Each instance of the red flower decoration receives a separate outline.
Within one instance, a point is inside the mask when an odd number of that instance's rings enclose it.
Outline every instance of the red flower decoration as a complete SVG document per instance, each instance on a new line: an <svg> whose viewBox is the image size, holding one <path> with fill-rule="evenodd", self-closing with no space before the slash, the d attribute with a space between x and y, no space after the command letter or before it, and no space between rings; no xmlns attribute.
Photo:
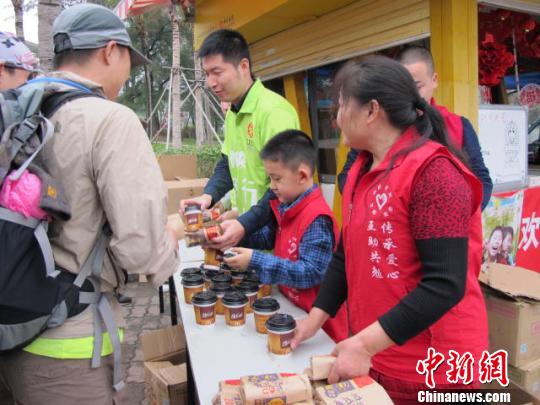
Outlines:
<svg viewBox="0 0 540 405"><path fill-rule="evenodd" d="M512 53L508 52L506 46L500 43L496 42L492 34L486 33L484 40L481 43L479 50L479 67L480 79L479 81L481 85L493 86L498 85L505 74L508 68L514 64L514 57Z"/></svg>
<svg viewBox="0 0 540 405"><path fill-rule="evenodd" d="M511 11L502 9L497 9L495 13L495 14L497 18L498 19L503 21L511 17L512 13Z"/></svg>
<svg viewBox="0 0 540 405"><path fill-rule="evenodd" d="M534 19L530 18L522 24L520 28L526 32L530 32L531 31L536 27L536 23Z"/></svg>

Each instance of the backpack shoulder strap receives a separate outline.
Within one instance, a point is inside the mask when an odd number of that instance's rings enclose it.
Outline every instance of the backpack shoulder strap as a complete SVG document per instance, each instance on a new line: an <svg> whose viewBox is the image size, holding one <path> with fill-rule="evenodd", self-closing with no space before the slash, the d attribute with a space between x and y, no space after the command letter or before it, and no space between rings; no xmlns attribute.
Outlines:
<svg viewBox="0 0 540 405"><path fill-rule="evenodd" d="M93 312L94 322L94 344L91 364L92 368L100 367L103 338L102 320L112 342L114 363L113 372L113 385L116 391L122 389L124 385L121 363L121 347L119 334L114 315L109 303L110 294L101 292L101 274L111 235L110 224L106 221L88 257L82 266L73 284L80 288L86 279L90 280L94 287L94 292L79 292L79 303L88 304ZM49 118L65 104L75 99L87 97L104 97L96 93L79 90L53 93L44 100L41 109L44 116Z"/></svg>
<svg viewBox="0 0 540 405"><path fill-rule="evenodd" d="M79 90L72 90L74 91L60 92L54 93L47 97L43 102L41 109L42 112L45 117L49 118L65 104L73 100L81 98L92 97L96 97L103 98L102 96L96 93L90 92L86 92Z"/></svg>

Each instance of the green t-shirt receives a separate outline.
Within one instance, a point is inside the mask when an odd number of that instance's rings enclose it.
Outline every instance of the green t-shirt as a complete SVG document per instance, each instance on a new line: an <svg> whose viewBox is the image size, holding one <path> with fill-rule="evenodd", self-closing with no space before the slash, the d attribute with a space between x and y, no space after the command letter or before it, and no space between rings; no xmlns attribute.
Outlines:
<svg viewBox="0 0 540 405"><path fill-rule="evenodd" d="M293 106L284 98L276 93L265 88L258 79L250 89L238 113L234 113L229 108L225 120L225 138L222 151L228 158L229 168L234 187L231 193L232 206L237 208L240 214L244 213L263 196L269 185L269 180L265 172L263 164L259 156L260 152L268 140L280 132L289 129L299 129L299 121L297 113Z"/></svg>

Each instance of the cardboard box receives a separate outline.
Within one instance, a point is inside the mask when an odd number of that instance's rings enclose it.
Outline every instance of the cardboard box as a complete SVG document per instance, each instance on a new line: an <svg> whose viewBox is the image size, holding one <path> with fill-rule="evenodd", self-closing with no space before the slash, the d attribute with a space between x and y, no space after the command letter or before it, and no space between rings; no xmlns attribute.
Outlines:
<svg viewBox="0 0 540 405"><path fill-rule="evenodd" d="M176 177L180 177L184 179L193 179L197 178L197 157L193 155L158 155L157 158L164 180L175 180Z"/></svg>
<svg viewBox="0 0 540 405"><path fill-rule="evenodd" d="M182 325L177 325L147 332L141 334L141 342L143 353L144 361L170 361L174 364L182 363L186 361L186 343L184 330Z"/></svg>
<svg viewBox="0 0 540 405"><path fill-rule="evenodd" d="M168 214L173 214L178 212L180 200L201 195L208 180L207 178L202 178L198 179L191 179L177 180L165 181L168 191Z"/></svg>
<svg viewBox="0 0 540 405"><path fill-rule="evenodd" d="M540 274L526 269L498 264L490 264L481 271L480 279L488 288L484 288L484 293L488 315L489 327L490 351L502 349L508 351L508 364L518 367L524 365L540 358Z"/></svg>
<svg viewBox="0 0 540 405"><path fill-rule="evenodd" d="M184 331L182 325L177 325L166 328L145 333L141 335L141 340L143 352L145 372L145 380L147 388L149 403L153 405L188 404L187 392L188 388L187 380L186 353L186 344Z"/></svg>
<svg viewBox="0 0 540 405"><path fill-rule="evenodd" d="M537 360L519 367L510 366L508 370L509 376L512 381L513 381L526 391L540 400L540 359Z"/></svg>
<svg viewBox="0 0 540 405"><path fill-rule="evenodd" d="M185 363L178 365L173 365L170 361L164 362L145 362L145 379L147 387L148 397L149 403L153 405L188 404L187 379L187 367Z"/></svg>

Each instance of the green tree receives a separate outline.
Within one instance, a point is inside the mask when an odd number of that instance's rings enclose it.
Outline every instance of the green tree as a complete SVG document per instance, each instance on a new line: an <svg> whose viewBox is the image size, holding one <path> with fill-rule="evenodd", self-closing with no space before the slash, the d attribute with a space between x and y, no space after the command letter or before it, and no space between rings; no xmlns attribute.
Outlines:
<svg viewBox="0 0 540 405"><path fill-rule="evenodd" d="M39 40L38 49L38 55L41 67L44 71L48 71L52 70L53 51L52 26L56 18L62 10L62 0L38 0L38 36Z"/></svg>
<svg viewBox="0 0 540 405"><path fill-rule="evenodd" d="M172 31L171 20L167 9L159 8L146 13L140 16L128 19L128 30L136 48L141 50L153 62L149 69L146 73L143 69L134 73L127 82L119 101L133 109L140 117L144 117L148 130L152 127L151 135L155 134L159 128L166 125L167 107L167 97L163 97L151 126L147 121L150 111L150 106L154 108L163 91L168 88L172 64ZM193 33L192 23L182 22L180 26L181 50L180 60L184 73L189 80L193 79ZM193 100L189 99L182 105L182 110L193 116ZM180 81L180 87L183 97L187 94L184 83Z"/></svg>

